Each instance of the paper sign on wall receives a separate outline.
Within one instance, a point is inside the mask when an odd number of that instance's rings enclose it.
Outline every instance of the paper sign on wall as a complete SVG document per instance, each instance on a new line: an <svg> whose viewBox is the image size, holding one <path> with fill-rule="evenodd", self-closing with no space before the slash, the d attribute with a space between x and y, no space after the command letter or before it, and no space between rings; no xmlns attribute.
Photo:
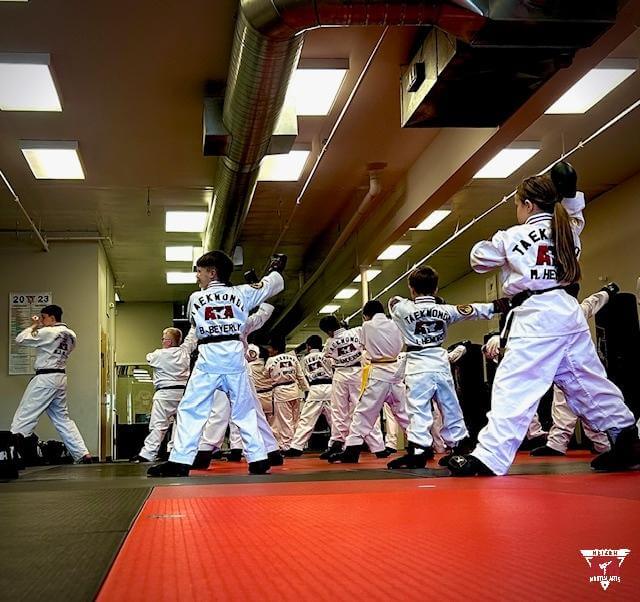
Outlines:
<svg viewBox="0 0 640 602"><path fill-rule="evenodd" d="M52 304L52 296L50 292L41 293L10 293L9 300L9 375L15 375L34 374L33 364L36 356L36 349L19 345L14 341L18 333L31 325L31 316L39 315L43 307Z"/></svg>

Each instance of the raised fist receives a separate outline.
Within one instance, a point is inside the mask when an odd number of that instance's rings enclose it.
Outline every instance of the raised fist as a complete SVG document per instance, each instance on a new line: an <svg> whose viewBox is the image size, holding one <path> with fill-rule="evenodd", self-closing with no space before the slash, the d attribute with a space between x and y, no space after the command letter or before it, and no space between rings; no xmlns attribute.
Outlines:
<svg viewBox="0 0 640 602"><path fill-rule="evenodd" d="M559 194L564 198L573 198L576 196L577 188L577 174L572 165L564 161L560 161L553 166L550 173L551 178Z"/></svg>
<svg viewBox="0 0 640 602"><path fill-rule="evenodd" d="M614 282L610 282L600 290L606 292L607 292L610 299L620 291L619 286Z"/></svg>
<svg viewBox="0 0 640 602"><path fill-rule="evenodd" d="M287 255L283 254L274 254L271 258L269 266L267 269L267 274L276 271L282 274L286 266L287 260Z"/></svg>

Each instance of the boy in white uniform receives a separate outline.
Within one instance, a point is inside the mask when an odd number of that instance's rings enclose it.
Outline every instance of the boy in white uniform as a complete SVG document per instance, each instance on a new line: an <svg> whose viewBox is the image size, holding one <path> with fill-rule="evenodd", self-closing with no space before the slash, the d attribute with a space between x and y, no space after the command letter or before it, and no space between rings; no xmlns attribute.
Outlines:
<svg viewBox="0 0 640 602"><path fill-rule="evenodd" d="M163 439L170 425L171 418L176 414L178 405L183 395L189 376L190 355L197 345L197 339L192 327L183 343L181 330L174 328L168 328L162 331L162 347L147 355L146 360L153 369L153 379L155 390L149 426L149 432L139 453L131 459L132 462L143 463L155 461Z"/></svg>
<svg viewBox="0 0 640 602"><path fill-rule="evenodd" d="M372 431L378 421L382 407L386 401L401 428L406 429L409 425L409 418L406 411L406 391L404 383L401 363L397 358L403 347L403 336L394 322L385 316L382 304L376 300L370 300L363 307L363 324L361 328L361 334L365 360L369 362L364 368L363 388L360 397L355 406L351 421L344 451L332 454L328 458L329 463L358 463L365 437Z"/></svg>
<svg viewBox="0 0 640 602"><path fill-rule="evenodd" d="M289 449L284 453L285 457L297 457L301 456L306 445L311 436L315 425L320 415L323 414L331 427L331 407L332 369L322 352L322 338L317 335L311 335L306 342L307 353L302 360L302 369L309 385L309 393L303 405L300 417Z"/></svg>
<svg viewBox="0 0 640 602"><path fill-rule="evenodd" d="M75 462L92 463L92 458L74 421L70 419L66 400L67 390L66 365L69 356L75 347L77 339L76 334L62 322L62 308L56 305L48 305L41 310L41 316L31 317L32 325L19 333L15 339L18 344L36 348L36 358L34 363L35 375L28 384L13 418L10 431L16 436L16 447L20 450L22 446L22 438L30 436L33 432L41 415L46 412Z"/></svg>
<svg viewBox="0 0 640 602"><path fill-rule="evenodd" d="M285 352L285 344L283 339L271 342L269 351L271 355L265 364L265 370L269 377L273 386L273 398L274 418L272 426L275 437L282 451L287 451L290 446L300 414L300 405L303 393L309 390L309 386L299 361L295 355Z"/></svg>
<svg viewBox="0 0 640 602"><path fill-rule="evenodd" d="M251 309L284 289L284 283L281 273L287 258L275 256L270 263L270 273L257 284L234 286L228 284L233 268L232 260L221 251L212 251L200 257L197 263L197 278L202 289L193 293L189 299L188 312L199 342L199 354L177 414L177 429L174 446L168 462L148 469L148 476L187 476L196 455L201 434L210 412L215 391L220 390L228 395L231 403L231 419L239 427L249 464L249 472L253 474L265 474L270 466L264 444L259 432L255 398L248 375L241 335Z"/></svg>
<svg viewBox="0 0 640 602"><path fill-rule="evenodd" d="M363 347L362 342L361 327L347 329L341 326L336 317L332 315L323 317L319 323L320 329L328 335L323 352L324 356L334 369L331 404L331 436L329 448L320 455L320 459L328 459L331 454L341 452L348 433L352 415L359 397L362 383L362 355ZM377 455L386 454L380 426L377 422L373 429L365 438L371 452Z"/></svg>
<svg viewBox="0 0 640 602"><path fill-rule="evenodd" d="M448 325L461 320L490 319L496 312L496 302L458 305L437 304L435 298L438 288L438 274L432 267L425 266L411 271L408 280L412 300L395 297L389 301L390 314L402 333L407 347L405 379L408 399L407 404L410 422L407 432L408 446L406 455L389 462L388 468L424 468L428 459L433 457L431 428L433 423L431 400L435 395L443 417L441 436L449 448L457 449L469 436L456 393L447 352L441 346L445 339Z"/></svg>
<svg viewBox="0 0 640 602"><path fill-rule="evenodd" d="M492 240L476 243L471 252L471 266L476 272L485 273L501 267L504 294L512 297L513 307L502 335L507 341L505 354L496 371L487 426L479 434L477 446L470 455L453 457L448 464L453 476L503 475L507 473L541 397L554 382L564 392L569 408L594 429L607 433L613 443L611 451L601 454L591 464L594 469L608 471L628 469L640 464L640 443L633 415L625 404L620 390L608 379L596 352L585 316L576 299L564 289L580 280L580 268L577 256L580 246L579 235L584 225L582 210L585 206L584 195L576 192L576 175L569 164L558 163L549 175L526 178L518 188L515 201L518 225L495 234Z"/></svg>

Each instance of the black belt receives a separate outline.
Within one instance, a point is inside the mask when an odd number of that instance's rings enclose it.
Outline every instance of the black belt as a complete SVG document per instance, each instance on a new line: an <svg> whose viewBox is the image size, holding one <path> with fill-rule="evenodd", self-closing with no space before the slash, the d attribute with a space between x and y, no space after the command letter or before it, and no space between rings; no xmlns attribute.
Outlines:
<svg viewBox="0 0 640 602"><path fill-rule="evenodd" d="M47 374L66 374L65 369L37 369L35 372L36 375Z"/></svg>
<svg viewBox="0 0 640 602"><path fill-rule="evenodd" d="M174 386L170 386L160 387L156 388L155 391L170 390L184 390L186 387L186 385L172 385Z"/></svg>
<svg viewBox="0 0 640 602"><path fill-rule="evenodd" d="M260 389L256 390L256 393L260 394L272 392L272 388L267 388L269 389Z"/></svg>
<svg viewBox="0 0 640 602"><path fill-rule="evenodd" d="M411 345L406 345L406 351L409 352L414 352L421 351L425 349L429 349L431 347Z"/></svg>
<svg viewBox="0 0 640 602"><path fill-rule="evenodd" d="M321 378L317 379L308 381L310 385L325 385L332 384L332 379L328 378Z"/></svg>
<svg viewBox="0 0 640 602"><path fill-rule="evenodd" d="M298 383L295 381L291 381L293 382L282 383L274 384L274 388L278 387L295 385Z"/></svg>
<svg viewBox="0 0 640 602"><path fill-rule="evenodd" d="M240 335L222 335L220 336L211 336L203 338L198 340L198 346L207 344L224 342L231 341L240 341Z"/></svg>

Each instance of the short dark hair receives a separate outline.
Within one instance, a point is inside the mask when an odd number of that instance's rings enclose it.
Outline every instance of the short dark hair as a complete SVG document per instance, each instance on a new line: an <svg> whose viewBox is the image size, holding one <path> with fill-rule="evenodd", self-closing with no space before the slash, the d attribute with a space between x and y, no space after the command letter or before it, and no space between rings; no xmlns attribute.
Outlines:
<svg viewBox="0 0 640 602"><path fill-rule="evenodd" d="M57 322L60 322L62 318L63 312L62 308L60 306L51 304L41 309L41 313L51 316L55 318Z"/></svg>
<svg viewBox="0 0 640 602"><path fill-rule="evenodd" d="M417 294L426 295L433 295L436 291L438 286L439 276L436 270L429 266L424 266L413 270L409 275L408 282L411 287Z"/></svg>
<svg viewBox="0 0 640 602"><path fill-rule="evenodd" d="M322 340L322 339L319 335L315 334L310 336L309 336L307 340L306 339L306 344L309 348L319 350L321 350L323 345Z"/></svg>
<svg viewBox="0 0 640 602"><path fill-rule="evenodd" d="M383 306L381 302L377 300L369 300L364 306L362 312L364 316L368 318L372 318L376 314L380 313L384 314L384 310Z"/></svg>
<svg viewBox="0 0 640 602"><path fill-rule="evenodd" d="M340 329L340 324L337 318L333 314L328 316L324 316L319 322L319 328L324 332L328 334L330 332L334 332Z"/></svg>
<svg viewBox="0 0 640 602"><path fill-rule="evenodd" d="M283 353L286 349L286 341L284 336L275 335L270 338L269 345L279 353Z"/></svg>
<svg viewBox="0 0 640 602"><path fill-rule="evenodd" d="M229 282L233 269L233 261L228 255L221 251L217 250L206 253L199 258L196 263L196 267L207 268L212 268L216 270L217 277L220 282L227 283Z"/></svg>

